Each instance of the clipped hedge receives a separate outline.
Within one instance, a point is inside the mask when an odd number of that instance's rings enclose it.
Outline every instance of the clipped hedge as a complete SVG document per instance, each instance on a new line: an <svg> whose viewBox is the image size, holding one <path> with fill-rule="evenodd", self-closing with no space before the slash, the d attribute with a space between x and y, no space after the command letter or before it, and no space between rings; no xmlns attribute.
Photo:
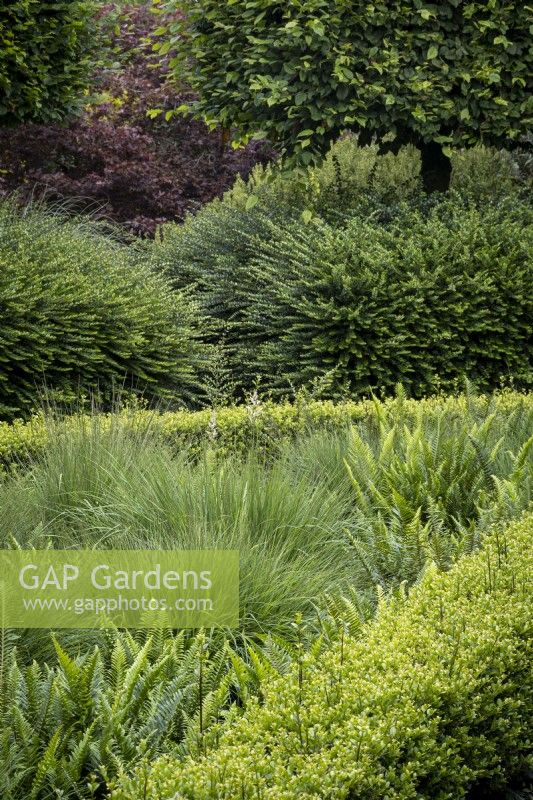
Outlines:
<svg viewBox="0 0 533 800"><path fill-rule="evenodd" d="M44 382L58 401L71 401L83 390L96 389L104 393L123 385L158 396L171 392L176 400L194 402L199 396L199 371L203 364L205 349L198 341L200 327L194 303L183 294L175 292L166 279L136 261L134 249L119 244L89 222L66 219L32 207L20 213L10 201L0 204L0 420L28 414L36 405Z"/></svg>
<svg viewBox="0 0 533 800"><path fill-rule="evenodd" d="M99 48L99 37L96 18L99 5L92 0L2 0L0 7L0 125L28 121L48 122L58 120L78 109L87 90Z"/></svg>
<svg viewBox="0 0 533 800"><path fill-rule="evenodd" d="M292 800L296 798L333 798L349 800L459 799L475 788L496 790L532 767L533 707L533 630L531 610L533 565L533 514L505 529L495 531L486 539L484 549L461 560L448 574L430 568L408 597L401 596L382 602L376 621L367 626L361 639L346 639L324 653L302 655L288 676L276 676L264 687L265 701L251 700L243 717L227 728L217 749L209 750L205 756L180 763L170 756L140 767L132 780L125 777L112 793L112 800L253 800Z"/></svg>
<svg viewBox="0 0 533 800"><path fill-rule="evenodd" d="M435 415L444 410L460 418L470 409L482 419L490 415L533 414L533 395L508 390L488 396L460 395L456 397L437 396L421 400L405 399L402 392L396 397L384 401L370 400L337 403L299 398L293 403L264 402L252 397L246 405L196 411L179 410L165 412L137 409L125 409L119 412L101 415L100 422L111 426L119 423L136 431L149 430L159 434L166 443L177 449L188 448L193 454L207 447L215 449L222 455L232 453L245 453L254 442L269 447L303 433L319 429L338 430L365 420L378 420L382 414L392 412L400 402L403 416L414 418ZM89 414L81 414L55 419L39 414L26 421L16 420L11 424L0 422L0 465L24 462L40 456L53 436L68 436L70 430L80 431L80 426L93 424L94 418Z"/></svg>

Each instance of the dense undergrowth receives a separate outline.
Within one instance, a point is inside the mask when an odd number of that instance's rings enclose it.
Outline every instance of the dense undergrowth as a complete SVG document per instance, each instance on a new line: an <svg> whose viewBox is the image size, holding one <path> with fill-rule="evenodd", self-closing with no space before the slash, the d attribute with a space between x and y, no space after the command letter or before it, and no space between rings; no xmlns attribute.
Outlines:
<svg viewBox="0 0 533 800"><path fill-rule="evenodd" d="M99 390L108 397L117 387L145 389L151 395L179 394L183 401L197 398L200 392L199 372L203 358L198 336L198 317L194 302L185 294L175 292L165 278L134 259L128 249L104 229L83 220L57 216L39 207L29 208L21 215L12 202L0 204L0 417L8 419L32 412L39 394L47 385L57 400L69 403L85 389Z"/></svg>
<svg viewBox="0 0 533 800"><path fill-rule="evenodd" d="M45 440L14 469L6 471L0 484L3 547L70 548L239 548L241 561L240 629L199 638L158 631L153 636L98 632L57 632L55 645L46 631L5 631L2 644L4 795L11 800L29 796L44 800L57 790L80 797L101 796L105 782L118 773L127 774L140 757L200 755L218 739L224 718L228 727L254 697L268 692L269 679L339 638L360 636L381 598L401 596L429 570L434 583L459 560L478 550L485 538L530 508L533 489L533 410L530 396L509 392L486 398L469 395L415 402L400 394L394 401L367 403L339 409L329 403L277 410L288 427L276 435L262 415L276 420L276 407L228 410L226 423L233 431L224 444L217 443L205 413L189 415L191 432L203 423L187 446L183 413L155 415L143 411L39 421Z"/></svg>
<svg viewBox="0 0 533 800"><path fill-rule="evenodd" d="M454 191L440 198L427 198L420 192L416 151L405 147L398 155L379 156L375 147L359 147L353 138L337 142L324 164L290 181L285 174L257 168L249 184L238 183L224 199L211 204L180 226L163 226L156 242L132 243L113 230L36 206L17 215L12 201L3 202L0 213L0 256L5 264L0 285L0 340L4 342L4 368L0 385L0 414L7 420L30 415L45 382L51 396L63 403L95 390L107 397L124 381L127 388L178 407L199 408L239 401L256 389L276 397L290 396L302 388L319 398L356 399L374 394L387 397L401 381L411 396L420 397L439 391L456 391L466 377L482 392L508 385L527 390L532 386L532 212L526 189L530 180L526 162L515 156L483 149L455 156Z"/></svg>
<svg viewBox="0 0 533 800"><path fill-rule="evenodd" d="M174 112L193 98L189 87L175 82L179 56L163 38L184 19L173 4L137 2L77 3L29 1L0 12L0 120L24 122L0 132L0 551L22 549L238 549L240 556L240 624L232 630L0 630L0 795L3 800L210 800L523 800L533 797L532 723L533 343L531 152L481 147L453 152L451 189L427 196L422 189L420 152L409 145L383 155L369 137L342 136L318 165L290 171L262 141L234 151L229 129L214 129ZM503 36L492 39L491 49L507 59L515 45ZM436 14L416 7L416 24L425 29ZM289 23L281 31L299 50L298 29ZM212 20L199 18L196 35L209 30ZM495 92L498 70L483 77ZM275 91L255 98L276 106ZM0 625L4 571L0 564ZM313 20L307 37L322 35ZM499 121L507 101L497 97Z"/></svg>

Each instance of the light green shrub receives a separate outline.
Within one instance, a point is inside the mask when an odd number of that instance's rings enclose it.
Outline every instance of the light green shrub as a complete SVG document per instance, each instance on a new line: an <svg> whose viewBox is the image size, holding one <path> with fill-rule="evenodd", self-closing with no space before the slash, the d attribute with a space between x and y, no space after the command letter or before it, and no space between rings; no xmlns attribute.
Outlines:
<svg viewBox="0 0 533 800"><path fill-rule="evenodd" d="M466 150L458 151L454 154L452 178L451 183L452 188L482 203L496 203L504 197L514 193L523 178L520 173L520 163L511 152L482 146Z"/></svg>
<svg viewBox="0 0 533 800"><path fill-rule="evenodd" d="M374 420L380 409L393 412L397 399L375 402L370 400L338 402L307 399L300 395L293 403L276 403L269 401L249 401L244 405L194 411L180 410L166 412L124 409L117 414L99 414L99 426L104 427L119 424L136 431L151 431L161 436L163 441L177 451L184 448L193 454L204 451L206 445L224 455L245 453L253 444L277 449L283 441L317 430L342 431L355 422ZM70 429L78 430L83 425L91 427L93 420L90 414L55 419L38 414L26 422L18 420L11 424L0 422L0 463L6 466L20 462L25 463L43 453L48 443L57 437L68 436ZM529 413L533 406L533 395L507 390L485 396L468 393L450 397L438 396L420 400L402 399L403 413L410 419L420 416L434 416L445 410L451 416L461 417L467 413L482 420L492 413L503 416L513 413Z"/></svg>
<svg viewBox="0 0 533 800"><path fill-rule="evenodd" d="M531 743L533 735L532 626L533 515L489 535L481 552L465 557L448 574L429 568L420 584L407 595L382 602L376 622L370 624L359 639L345 638L325 653L302 655L289 675L271 679L264 689L265 702L252 701L243 717L225 731L219 747L200 759L187 759L183 765L171 757L141 766L133 779L124 778L112 793L113 800L206 800L324 798L352 800L446 800L461 800L475 785L499 789L512 777L531 768Z"/></svg>
<svg viewBox="0 0 533 800"><path fill-rule="evenodd" d="M297 217L305 210L312 211L315 216L330 222L336 222L355 214L363 215L374 213L402 201L423 205L423 198L420 191L420 155L416 148L409 146L402 147L396 155L390 153L380 154L377 145L360 146L356 137L346 135L334 143L320 165L301 171L283 171L271 166L257 165L246 182L239 178L231 189L226 192L222 201L215 201L202 209L198 215L220 212L223 205L242 211L247 209L263 212L278 218ZM523 151L506 151L480 145L469 149L453 151L451 159L453 167L451 185L454 192L482 202L490 202L506 197L526 194L531 175L522 166L525 156ZM194 228L194 218L190 217L185 227Z"/></svg>
<svg viewBox="0 0 533 800"><path fill-rule="evenodd" d="M213 204L214 209L222 205L241 210L252 207L280 220L289 216L297 218L304 210L312 211L314 215L332 223L355 213L364 213L405 200L415 201L419 194L420 157L418 151L411 147L402 147L396 156L391 153L380 155L377 145L360 147L354 137L346 136L334 143L321 164L315 167L310 167L303 172L285 172L271 166L256 166L246 183L240 177L218 205Z"/></svg>
<svg viewBox="0 0 533 800"><path fill-rule="evenodd" d="M179 402L194 402L201 395L199 372L205 365L204 350L198 340L199 322L195 305L187 295L173 291L168 281L137 261L134 250L119 244L88 221L64 218L35 207L20 212L11 201L3 201L0 210L0 418L9 419L30 413L39 401L39 394L45 382L54 397L67 402L77 397L80 391L94 390L108 396L122 386L156 396L171 392Z"/></svg>

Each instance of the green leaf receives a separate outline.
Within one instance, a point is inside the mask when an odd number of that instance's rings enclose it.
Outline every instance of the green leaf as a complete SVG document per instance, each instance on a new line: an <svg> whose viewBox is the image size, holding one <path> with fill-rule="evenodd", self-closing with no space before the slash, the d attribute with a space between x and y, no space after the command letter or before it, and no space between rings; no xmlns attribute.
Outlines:
<svg viewBox="0 0 533 800"><path fill-rule="evenodd" d="M259 198L258 195L253 194L248 197L246 202L245 209L248 211L252 210L257 204L259 202Z"/></svg>

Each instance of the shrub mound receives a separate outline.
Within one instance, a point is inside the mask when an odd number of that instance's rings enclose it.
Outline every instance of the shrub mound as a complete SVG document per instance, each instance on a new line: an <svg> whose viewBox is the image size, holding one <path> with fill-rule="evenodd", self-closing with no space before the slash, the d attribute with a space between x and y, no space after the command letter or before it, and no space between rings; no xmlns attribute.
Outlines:
<svg viewBox="0 0 533 800"><path fill-rule="evenodd" d="M282 393L294 387L316 383L327 397L360 397L372 391L389 393L400 380L416 398L440 389L453 390L465 375L483 392L507 382L524 389L533 385L531 324L533 267L531 260L533 225L532 209L513 180L513 163L504 155L481 150L456 156L458 190L445 198L427 200L417 189L418 159L408 147L396 156L377 157L376 148L360 148L350 139L337 144L323 166L308 173L306 183L292 183L258 170L247 188L240 182L223 201L209 205L180 229L168 227L150 253L151 264L172 276L177 286L193 284L202 308L210 322L211 339L223 342L228 371L237 387L252 388L259 377L262 389ZM494 190L486 174L476 187L469 178L492 158L497 166L502 192L493 203L486 194Z"/></svg>
<svg viewBox="0 0 533 800"><path fill-rule="evenodd" d="M243 328L251 332L242 343L243 359L253 354L248 351L250 339L255 345L252 363L270 388L283 390L288 385L306 385L330 373L330 393L357 397L372 391L390 392L399 380L416 398L441 388L450 392L465 375L482 391L490 390L504 381L526 389L533 384L533 342L531 336L533 266L530 256L533 249L533 217L527 208L512 205L481 210L450 199L426 213L402 209L389 225L377 224L357 218L338 228L319 223L305 231L300 227L276 231L252 262L252 275L257 281L255 301L246 295L242 306Z"/></svg>
<svg viewBox="0 0 533 800"><path fill-rule="evenodd" d="M220 745L198 760L188 759L184 765L169 757L139 768L133 779L124 778L112 794L113 800L221 800L255 798L282 800L325 797L355 800L399 800L464 798L469 790L480 786L499 789L508 779L530 769L533 711L531 585L533 562L533 515L529 515L505 529L492 532L481 551L463 558L448 574L430 568L408 597L399 596L382 603L377 620L369 625L361 638L346 638L324 653L301 655L289 675L272 678L264 688L264 703L252 700L244 716L226 730Z"/></svg>
<svg viewBox="0 0 533 800"><path fill-rule="evenodd" d="M76 397L80 390L98 389L105 393L122 384L157 396L171 390L178 401L192 401L198 396L198 370L202 351L197 341L197 319L194 304L182 294L174 292L166 279L136 262L134 250L123 246L101 233L89 222L65 219L33 207L19 214L11 202L0 205L0 418L8 419L26 414L35 406L40 388L46 383L57 399L68 401Z"/></svg>

